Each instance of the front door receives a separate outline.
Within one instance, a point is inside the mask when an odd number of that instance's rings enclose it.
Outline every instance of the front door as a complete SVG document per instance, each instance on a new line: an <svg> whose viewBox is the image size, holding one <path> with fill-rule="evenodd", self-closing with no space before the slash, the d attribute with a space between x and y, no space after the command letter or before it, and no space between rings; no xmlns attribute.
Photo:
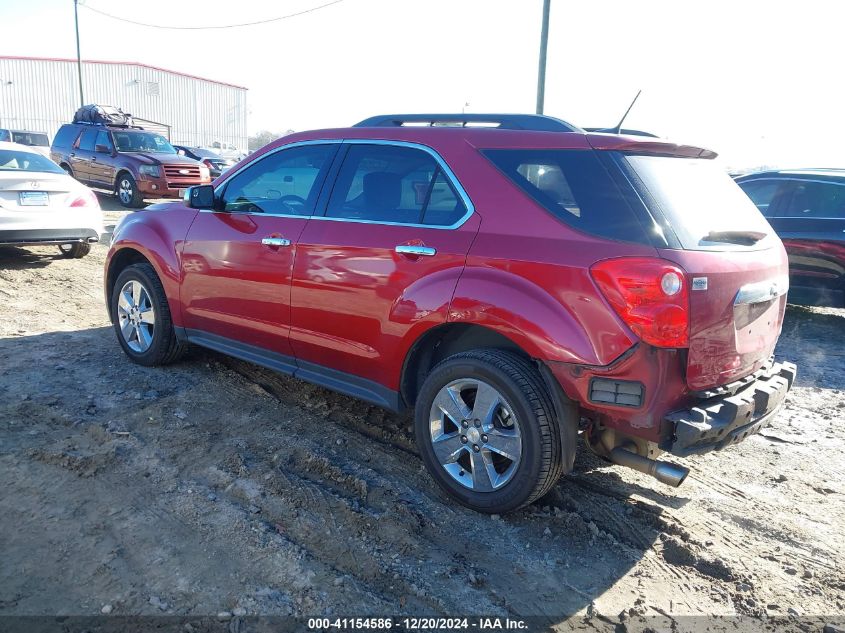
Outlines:
<svg viewBox="0 0 845 633"><path fill-rule="evenodd" d="M95 147L96 138L99 130L94 127L84 130L72 148L69 157L69 162L75 179L81 182L88 184L92 183L91 165Z"/></svg>
<svg viewBox="0 0 845 633"><path fill-rule="evenodd" d="M397 352L415 328L422 329L447 320L449 304L479 222L478 217L469 215L470 203L445 165L426 148L376 143L346 141L346 151L323 216L314 216L300 237L292 290L292 318L291 341L299 365L298 375L380 403L383 387L395 392L399 376Z"/></svg>
<svg viewBox="0 0 845 633"><path fill-rule="evenodd" d="M293 368L292 354L288 337L290 324L290 281L297 250L297 242L312 213L337 147L331 144L313 144L293 147L270 153L244 168L224 184L219 196L218 210L199 212L187 235L182 258L183 279L181 293L184 323L190 339L219 349L234 345L242 351L277 354L275 361L281 368Z"/></svg>

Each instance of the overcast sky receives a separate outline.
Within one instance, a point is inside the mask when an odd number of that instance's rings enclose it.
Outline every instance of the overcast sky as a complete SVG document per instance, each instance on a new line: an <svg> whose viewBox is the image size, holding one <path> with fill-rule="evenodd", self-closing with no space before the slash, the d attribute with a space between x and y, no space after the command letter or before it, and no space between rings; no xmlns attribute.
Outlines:
<svg viewBox="0 0 845 633"><path fill-rule="evenodd" d="M845 166L845 91L841 75L845 3L838 0L756 1L552 0L545 112L585 127L614 125L640 87L644 92L625 124L673 139L714 148L729 165ZM493 112L534 112L542 0L346 0L300 17L259 26L205 31L170 31L130 25L79 8L83 58L140 62L247 86L250 130L282 131L347 125L377 113L443 111ZM85 4L136 21L179 26L232 24L280 16L327 3L331 0L204 0L198 3L169 0L81 0ZM72 0L0 0L0 55L75 57Z"/></svg>

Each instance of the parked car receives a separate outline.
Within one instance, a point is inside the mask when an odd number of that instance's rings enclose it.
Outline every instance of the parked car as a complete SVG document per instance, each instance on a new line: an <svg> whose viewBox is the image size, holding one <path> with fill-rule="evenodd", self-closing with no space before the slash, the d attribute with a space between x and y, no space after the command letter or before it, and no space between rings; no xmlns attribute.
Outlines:
<svg viewBox="0 0 845 633"><path fill-rule="evenodd" d="M188 187L210 182L209 168L194 160L180 155L162 135L135 126L82 123L70 123L62 126L55 136L51 150L51 158L74 178L92 187L115 193L123 206L131 208L142 207L144 198L180 198Z"/></svg>
<svg viewBox="0 0 845 633"><path fill-rule="evenodd" d="M209 169L211 178L215 179L228 169L235 165L237 161L230 158L224 158L213 151L208 149L179 145L174 145L174 147L180 154L204 164Z"/></svg>
<svg viewBox="0 0 845 633"><path fill-rule="evenodd" d="M655 459L663 452L686 457L730 446L765 427L780 408L795 376L795 365L772 360L785 309L787 262L782 244L760 213L706 150L649 139L586 133L560 120L534 115L450 115L448 120L493 121L498 128L417 126L418 115L371 118L355 127L299 133L271 142L212 185L191 188L185 202L127 216L117 228L105 268L105 293L119 344L134 363L156 366L177 360L190 342L263 365L397 411L414 409L417 447L431 476L455 501L484 512L505 513L542 497L573 465L579 428L591 449L613 462L641 470L672 486L682 483L688 469Z"/></svg>
<svg viewBox="0 0 845 633"><path fill-rule="evenodd" d="M767 219L784 243L788 255L790 280L789 301L797 304L845 308L845 169L801 169L758 172L737 177L736 181Z"/></svg>
<svg viewBox="0 0 845 633"><path fill-rule="evenodd" d="M33 149L14 143L0 142L0 244L20 246L39 245L58 245L62 256L78 259L89 253L91 243L97 242L103 233L102 214L95 194L88 188L71 178L57 165Z"/></svg>
<svg viewBox="0 0 845 633"><path fill-rule="evenodd" d="M35 151L50 159L50 143L48 135L42 132L36 132L24 130L18 130L6 128L0 128L0 142L12 142L30 147Z"/></svg>

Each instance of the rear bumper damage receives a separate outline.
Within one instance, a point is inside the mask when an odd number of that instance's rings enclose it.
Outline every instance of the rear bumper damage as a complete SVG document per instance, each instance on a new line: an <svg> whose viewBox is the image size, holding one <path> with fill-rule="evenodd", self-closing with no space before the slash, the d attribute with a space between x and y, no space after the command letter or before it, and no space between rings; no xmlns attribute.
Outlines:
<svg viewBox="0 0 845 633"><path fill-rule="evenodd" d="M660 448L674 455L682 457L718 450L737 443L767 426L783 405L786 395L793 385L797 371L796 365L788 362L772 362L756 373L753 380L744 380L725 387L722 393L708 394L694 406L668 414L664 419L674 427L674 433Z"/></svg>

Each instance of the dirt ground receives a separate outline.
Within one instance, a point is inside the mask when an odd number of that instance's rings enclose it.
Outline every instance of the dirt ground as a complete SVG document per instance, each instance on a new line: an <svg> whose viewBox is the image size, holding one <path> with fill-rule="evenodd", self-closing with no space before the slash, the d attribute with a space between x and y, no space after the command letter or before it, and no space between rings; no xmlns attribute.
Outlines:
<svg viewBox="0 0 845 633"><path fill-rule="evenodd" d="M623 627L634 615L661 616L671 629L689 615L820 617L823 622L843 622L845 605L845 311L789 307L778 354L799 364L799 379L782 414L766 431L727 451L684 461L693 473L680 489L671 489L637 473L601 462L582 450L574 471L537 505L511 515L490 518L451 504L428 478L415 451L409 419L211 352L196 349L178 365L155 370L132 365L122 354L106 316L101 287L105 246L96 246L84 260L63 260L55 248L0 249L0 615L66 614L281 615L387 615L392 614L542 616L551 626L572 615L577 628Z"/></svg>

